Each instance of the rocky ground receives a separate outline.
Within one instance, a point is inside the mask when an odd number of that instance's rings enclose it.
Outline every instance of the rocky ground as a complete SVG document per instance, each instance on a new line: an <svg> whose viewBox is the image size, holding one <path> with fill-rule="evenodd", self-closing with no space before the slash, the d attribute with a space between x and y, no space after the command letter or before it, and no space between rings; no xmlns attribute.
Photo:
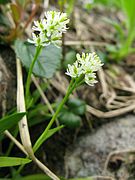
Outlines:
<svg viewBox="0 0 135 180"><path fill-rule="evenodd" d="M110 176L120 180L135 179L133 167L134 157L133 153L131 152L135 150L135 115L127 115L120 118L117 118L110 122L102 126L94 133L85 135L77 139L75 145L71 148L66 151L65 161L66 173L68 177L84 177L96 175L102 175L102 174ZM106 161L110 153L113 153L108 160L108 164L105 172L104 170ZM117 152L114 155L113 152Z"/></svg>

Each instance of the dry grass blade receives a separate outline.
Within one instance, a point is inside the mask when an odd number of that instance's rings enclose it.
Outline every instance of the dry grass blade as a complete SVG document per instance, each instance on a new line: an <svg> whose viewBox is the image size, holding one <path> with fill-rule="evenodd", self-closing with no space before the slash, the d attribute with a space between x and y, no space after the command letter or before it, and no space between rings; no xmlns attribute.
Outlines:
<svg viewBox="0 0 135 180"><path fill-rule="evenodd" d="M28 155L42 171L54 180L59 180L59 178L52 172L42 163L36 158L33 152L32 146L31 143L29 131L27 121L27 119L26 114L19 123L19 130L22 142L23 145L25 149L28 154ZM24 112L26 111L25 104L24 96L23 81L22 73L21 64L19 59L17 59L17 108L19 112Z"/></svg>
<svg viewBox="0 0 135 180"><path fill-rule="evenodd" d="M125 114L128 112L133 111L135 108L135 101L133 102L129 106L122 108L121 108L107 112L104 112L94 108L88 105L87 106L87 112L91 113L92 114L97 117L102 118L110 118L115 117L120 115Z"/></svg>
<svg viewBox="0 0 135 180"><path fill-rule="evenodd" d="M24 95L23 82L22 71L21 64L19 59L16 60L17 66L17 108L18 112L26 112L25 104ZM32 144L31 143L29 132L27 120L26 114L22 119L18 124L19 124L19 130L21 138L22 143L25 149L29 155L33 156Z"/></svg>

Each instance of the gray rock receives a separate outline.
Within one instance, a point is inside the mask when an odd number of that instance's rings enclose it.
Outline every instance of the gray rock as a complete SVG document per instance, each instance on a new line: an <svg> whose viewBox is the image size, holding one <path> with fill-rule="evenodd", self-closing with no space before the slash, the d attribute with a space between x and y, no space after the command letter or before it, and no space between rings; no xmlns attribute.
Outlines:
<svg viewBox="0 0 135 180"><path fill-rule="evenodd" d="M120 118L114 119L113 122L108 123L100 127L95 133L86 135L81 137L77 139L75 145L69 150L67 150L65 158L65 168L69 177L83 177L97 175L101 175L103 171L104 165L107 157L109 153L115 150L121 150L133 148L135 147L135 116L133 115L127 115L127 116Z"/></svg>

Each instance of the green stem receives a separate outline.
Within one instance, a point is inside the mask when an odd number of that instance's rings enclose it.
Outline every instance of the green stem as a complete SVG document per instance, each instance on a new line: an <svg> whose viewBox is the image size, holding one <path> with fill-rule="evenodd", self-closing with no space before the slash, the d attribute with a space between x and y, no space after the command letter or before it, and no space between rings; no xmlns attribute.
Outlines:
<svg viewBox="0 0 135 180"><path fill-rule="evenodd" d="M25 96L27 101L28 97L29 99L29 95L30 91L29 93L30 90L31 76L33 69L35 63L42 49L42 46L37 46L35 55L30 66L27 79L26 84L26 96Z"/></svg>
<svg viewBox="0 0 135 180"><path fill-rule="evenodd" d="M36 152L37 150L41 145L44 141L44 136L45 138L49 130L53 124L57 117L64 104L65 104L69 97L71 93L72 93L76 86L78 82L78 79L72 79L69 85L67 92L65 96L59 105L56 111L53 116L48 125L44 131L38 139L35 144L33 148L33 151Z"/></svg>

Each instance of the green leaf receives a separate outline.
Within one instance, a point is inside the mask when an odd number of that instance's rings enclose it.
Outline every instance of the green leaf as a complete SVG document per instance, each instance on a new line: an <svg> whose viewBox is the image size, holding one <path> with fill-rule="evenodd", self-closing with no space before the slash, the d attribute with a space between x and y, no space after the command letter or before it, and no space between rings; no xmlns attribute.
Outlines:
<svg viewBox="0 0 135 180"><path fill-rule="evenodd" d="M22 113L16 113L5 117L1 119L0 120L0 134L4 132L5 130L9 129L18 123L26 113L24 112Z"/></svg>
<svg viewBox="0 0 135 180"><path fill-rule="evenodd" d="M72 178L68 180L95 180L91 177L86 177L82 178Z"/></svg>
<svg viewBox="0 0 135 180"><path fill-rule="evenodd" d="M69 99L67 103L68 107L70 110L71 111L75 114L79 115L83 115L86 111L86 103L83 101L79 99Z"/></svg>
<svg viewBox="0 0 135 180"><path fill-rule="evenodd" d="M5 4L10 2L10 0L0 0L0 4Z"/></svg>
<svg viewBox="0 0 135 180"><path fill-rule="evenodd" d="M65 127L62 125L60 126L59 126L55 128L49 130L46 136L45 140L47 140L49 138L58 131L63 128Z"/></svg>
<svg viewBox="0 0 135 180"><path fill-rule="evenodd" d="M34 66L33 73L38 76L47 78L51 78L56 71L60 66L61 59L62 55L61 52L61 48L58 48L53 45L50 45L42 49L42 51L37 60ZM20 59L25 67L28 68L29 68L34 56L35 52L35 46L27 43L25 43L19 40L16 40L15 45L15 51L18 58L20 58Z"/></svg>
<svg viewBox="0 0 135 180"><path fill-rule="evenodd" d="M34 175L29 175L25 177L19 178L19 180L38 180L36 179L41 180L51 180L51 178L43 174L32 174Z"/></svg>
<svg viewBox="0 0 135 180"><path fill-rule="evenodd" d="M124 11L127 17L126 21L127 19L127 25L129 29L129 31L132 31L135 27L135 15L134 11L135 13L134 9L135 5L135 0L121 0L121 4Z"/></svg>
<svg viewBox="0 0 135 180"><path fill-rule="evenodd" d="M44 174L33 174L33 175L29 175L24 177L20 177L21 178L17 177L17 180L36 180L39 179L39 180L51 180L52 179ZM68 180L62 177L60 177L60 180ZM3 179L0 178L0 180L3 180ZM10 179L7 179L7 180L10 180ZM5 180L5 179L4 180Z"/></svg>
<svg viewBox="0 0 135 180"><path fill-rule="evenodd" d="M77 115L76 115L73 113L67 110L65 110L61 112L59 119L60 123L65 125L70 128L75 128L80 127L81 123L81 117Z"/></svg>
<svg viewBox="0 0 135 180"><path fill-rule="evenodd" d="M26 164L31 162L31 160L26 158L22 158L12 157L0 157L0 167L7 167L12 166L10 167L15 166Z"/></svg>
<svg viewBox="0 0 135 180"><path fill-rule="evenodd" d="M46 136L44 136L44 134L41 135L40 137L42 138L41 138L36 141L36 143L34 144L33 151L36 152L38 148L40 147L40 145L58 131L64 127L63 125L57 127L49 130L48 133L46 134ZM42 136L42 137L41 136Z"/></svg>

